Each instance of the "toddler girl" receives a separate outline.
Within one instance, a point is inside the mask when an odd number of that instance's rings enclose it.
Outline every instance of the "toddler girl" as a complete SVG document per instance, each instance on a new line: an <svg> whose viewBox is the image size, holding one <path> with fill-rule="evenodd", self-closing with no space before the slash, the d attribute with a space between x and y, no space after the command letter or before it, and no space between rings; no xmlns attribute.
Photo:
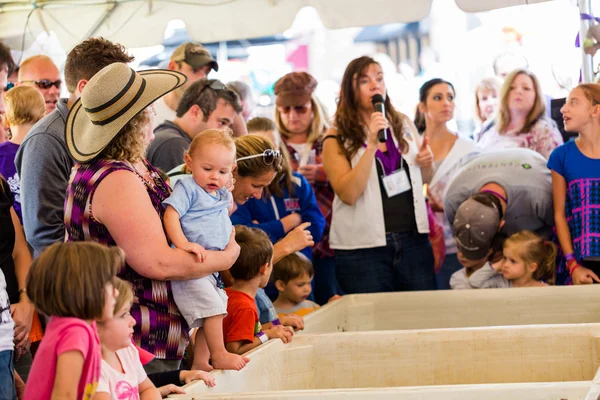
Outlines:
<svg viewBox="0 0 600 400"><path fill-rule="evenodd" d="M115 278L115 287L119 293L115 305L113 318L98 324L98 329L102 350L102 362L101 375L95 400L113 400L138 398L142 400L149 399L158 399L162 397L162 390L156 388L146 374L141 363L138 351L132 341L133 329L135 322L129 311L134 298L133 292L129 283L120 279ZM207 385L214 386L214 378L206 372L202 372L201 379L205 381Z"/></svg>
<svg viewBox="0 0 600 400"><path fill-rule="evenodd" d="M553 243L544 240L535 233L528 231L521 231L511 236L504 242L503 251L504 258L499 262L492 264L488 263L469 277L469 284L474 288L499 288L544 286L555 283L555 269L556 247Z"/></svg>
<svg viewBox="0 0 600 400"><path fill-rule="evenodd" d="M565 104L561 109L563 116L565 130L569 132L578 132L579 136L573 141L568 142L554 150L548 161L548 167L552 172L552 180L555 222L559 241L566 258L568 271L574 284L589 284L600 281L600 213L597 209L600 205L600 84L581 84L571 91Z"/></svg>
<svg viewBox="0 0 600 400"><path fill-rule="evenodd" d="M76 394L77 399L89 400L93 398L100 378L101 358L100 345L96 327L96 321L105 321L112 318L117 292L112 283L117 271L123 268L125 259L123 251L116 247L109 248L93 242L53 243L32 264L27 281L27 293L39 312L51 317L31 368L25 391L25 399L39 399L70 398Z"/></svg>
<svg viewBox="0 0 600 400"><path fill-rule="evenodd" d="M223 250L229 242L232 230L232 226L229 216L229 210L232 205L232 197L226 187L232 176L232 170L236 154L235 144L228 131L208 130L196 135L184 157L186 166L193 174L183 176L176 182L171 196L162 203L166 205L164 217L165 229L169 238L176 247L196 254L202 262L206 257L206 250ZM227 312L227 296L224 290L220 274L216 273L203 278L184 281L175 281L171 283L174 300L190 328L198 328L195 338L193 369L209 371L215 368L241 370L250 359L226 351L223 336L223 319ZM208 363L211 358L212 366Z"/></svg>

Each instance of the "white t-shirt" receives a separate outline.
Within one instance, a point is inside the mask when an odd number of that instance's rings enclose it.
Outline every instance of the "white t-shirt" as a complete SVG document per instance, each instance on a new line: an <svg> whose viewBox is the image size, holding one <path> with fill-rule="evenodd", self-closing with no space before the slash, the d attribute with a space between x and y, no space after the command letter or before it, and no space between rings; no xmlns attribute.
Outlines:
<svg viewBox="0 0 600 400"><path fill-rule="evenodd" d="M14 323L11 317L9 296L6 290L7 286L3 272L0 269L0 352L5 351L12 351L14 348L13 342L14 336Z"/></svg>
<svg viewBox="0 0 600 400"><path fill-rule="evenodd" d="M101 367L101 376L98 383L97 392L103 392L111 394L111 400L128 399L139 399L139 391L138 387L147 377L140 360L138 352L132 342L129 347L116 351L117 355L125 372L124 374L116 370L103 360Z"/></svg>
<svg viewBox="0 0 600 400"><path fill-rule="evenodd" d="M167 120L172 121L176 118L176 110L172 110L166 103L163 96L154 102L154 108L156 112L154 119L154 123L153 130L159 125L163 123Z"/></svg>

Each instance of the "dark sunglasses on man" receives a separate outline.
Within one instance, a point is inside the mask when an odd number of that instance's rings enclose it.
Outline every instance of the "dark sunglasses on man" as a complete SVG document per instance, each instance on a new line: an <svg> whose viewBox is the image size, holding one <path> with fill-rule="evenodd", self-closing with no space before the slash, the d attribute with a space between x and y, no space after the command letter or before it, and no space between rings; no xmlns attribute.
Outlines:
<svg viewBox="0 0 600 400"><path fill-rule="evenodd" d="M20 83L33 83L36 85L41 89L49 89L53 86L55 86L59 91L62 83L62 81L60 80L53 81L45 79L41 79L43 80L30 80L20 81Z"/></svg>
<svg viewBox="0 0 600 400"><path fill-rule="evenodd" d="M307 106L303 105L301 106L286 106L278 107L281 113L284 114L288 114L290 113L292 109L298 114L305 114L309 109Z"/></svg>

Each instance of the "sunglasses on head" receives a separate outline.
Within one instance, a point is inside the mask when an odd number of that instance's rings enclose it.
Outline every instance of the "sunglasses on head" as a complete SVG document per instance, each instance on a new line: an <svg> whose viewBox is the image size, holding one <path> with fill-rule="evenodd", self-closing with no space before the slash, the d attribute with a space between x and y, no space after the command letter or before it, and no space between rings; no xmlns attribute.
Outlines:
<svg viewBox="0 0 600 400"><path fill-rule="evenodd" d="M269 165L273 164L275 160L280 160L281 158L281 154L279 150L266 149L263 153L243 157L236 159L236 163L240 161L256 158L261 157L263 158L263 162L267 165Z"/></svg>
<svg viewBox="0 0 600 400"><path fill-rule="evenodd" d="M20 81L23 83L33 83L37 85L40 89L48 89L54 86L58 89L60 90L61 85L63 81L59 80L53 81L45 79L41 79L43 80L30 80Z"/></svg>
<svg viewBox="0 0 600 400"><path fill-rule="evenodd" d="M3 91L7 92L8 91L14 87L15 86L13 82L8 82L6 87L3 88Z"/></svg>
<svg viewBox="0 0 600 400"><path fill-rule="evenodd" d="M289 114L293 108L297 114L305 114L309 109L307 106L303 105L301 106L289 106L279 107L280 112L284 114Z"/></svg>
<svg viewBox="0 0 600 400"><path fill-rule="evenodd" d="M207 88L209 88L216 91L221 90L226 90L226 86L220 81L215 79L213 80L208 80L207 82L200 91L198 95L198 96Z"/></svg>

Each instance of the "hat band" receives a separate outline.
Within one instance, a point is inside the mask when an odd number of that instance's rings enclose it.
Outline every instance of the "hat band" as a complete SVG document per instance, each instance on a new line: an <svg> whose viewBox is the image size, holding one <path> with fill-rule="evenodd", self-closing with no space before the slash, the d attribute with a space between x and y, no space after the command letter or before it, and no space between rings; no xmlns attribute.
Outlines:
<svg viewBox="0 0 600 400"><path fill-rule="evenodd" d="M110 100L99 106L94 108L84 108L88 115L92 124L98 126L102 126L110 123L117 119L129 111L132 106L136 103L143 94L146 84L145 79L131 70L131 77L123 89L115 96Z"/></svg>

